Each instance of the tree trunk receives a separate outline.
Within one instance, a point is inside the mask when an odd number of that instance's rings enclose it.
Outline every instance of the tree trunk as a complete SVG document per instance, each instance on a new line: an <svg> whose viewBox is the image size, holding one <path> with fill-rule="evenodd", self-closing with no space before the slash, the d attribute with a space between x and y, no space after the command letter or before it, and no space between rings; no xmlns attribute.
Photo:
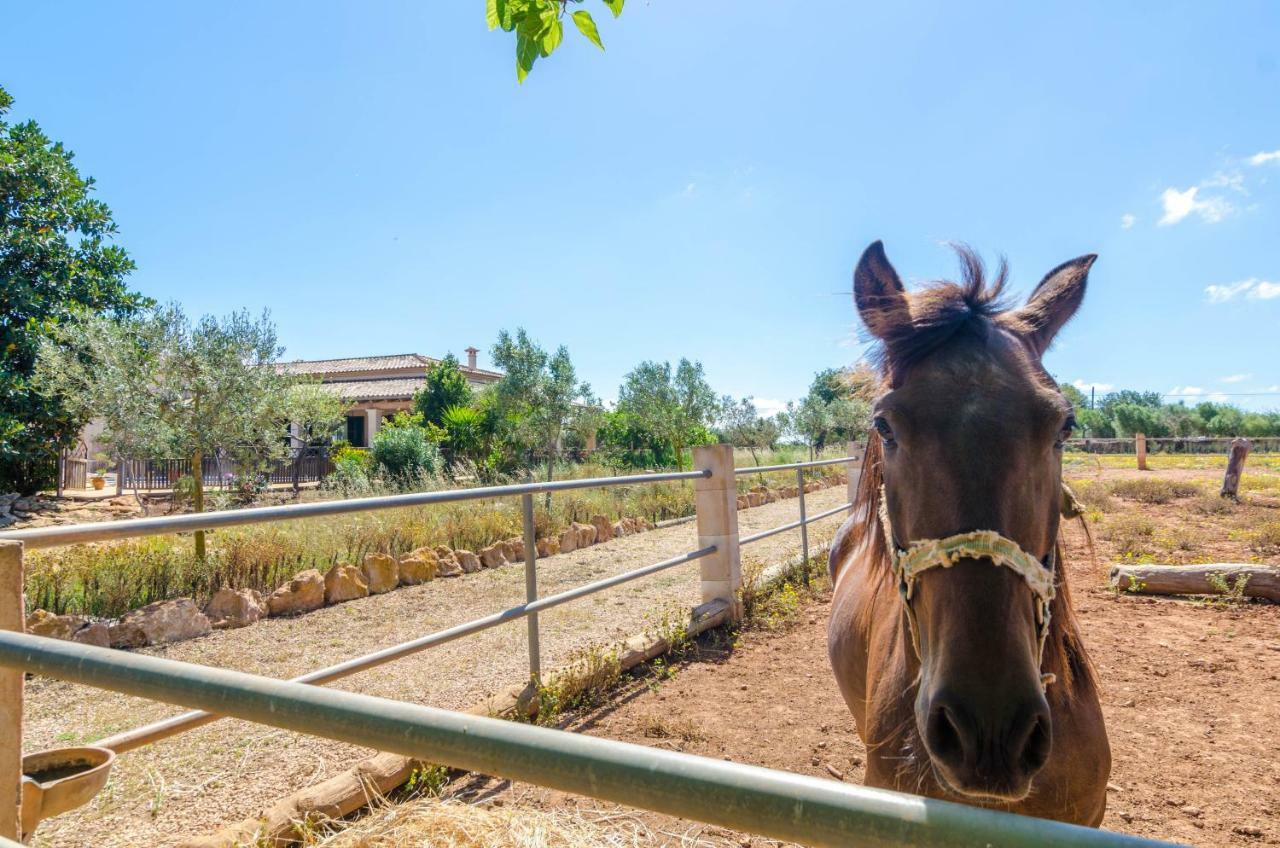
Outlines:
<svg viewBox="0 0 1280 848"><path fill-rule="evenodd" d="M1237 438L1232 441L1229 459L1220 496L1238 500L1238 491L1240 480L1251 445L1249 439Z"/></svg>
<svg viewBox="0 0 1280 848"><path fill-rule="evenodd" d="M1238 591L1245 597L1256 597L1280 602L1280 569L1261 565L1230 563L1214 563L1191 566L1159 565L1114 565L1110 573L1110 581L1118 590L1139 594L1174 595L1222 594Z"/></svg>
<svg viewBox="0 0 1280 848"><path fill-rule="evenodd" d="M553 479L555 455L554 451L550 451L548 456L546 474L546 482L550 483ZM546 491L544 499L544 509L549 512L551 507L551 502L552 492Z"/></svg>
<svg viewBox="0 0 1280 848"><path fill-rule="evenodd" d="M203 470L203 458L202 451L198 447L193 453L192 460L193 480L192 505L194 513L202 513L204 505ZM198 560L204 561L206 555L205 536L205 531L197 530L194 535L195 545L195 554Z"/></svg>

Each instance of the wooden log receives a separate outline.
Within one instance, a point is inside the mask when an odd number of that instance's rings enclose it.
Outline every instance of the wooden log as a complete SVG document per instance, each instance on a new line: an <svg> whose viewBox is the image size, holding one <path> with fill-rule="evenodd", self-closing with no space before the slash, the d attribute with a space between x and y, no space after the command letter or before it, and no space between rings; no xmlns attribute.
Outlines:
<svg viewBox="0 0 1280 848"><path fill-rule="evenodd" d="M1135 446L1137 458L1137 466L1138 470L1147 470L1147 450L1145 433L1137 433L1135 436Z"/></svg>
<svg viewBox="0 0 1280 848"><path fill-rule="evenodd" d="M1121 591L1139 594L1172 595L1204 595L1235 591L1239 580L1246 577L1242 595L1280 602L1280 568L1262 565L1235 563L1212 563L1195 565L1113 565L1110 572L1110 583Z"/></svg>
<svg viewBox="0 0 1280 848"><path fill-rule="evenodd" d="M1237 438L1232 441L1228 463L1220 496L1238 500L1238 491L1240 480L1251 445L1250 440L1243 438Z"/></svg>

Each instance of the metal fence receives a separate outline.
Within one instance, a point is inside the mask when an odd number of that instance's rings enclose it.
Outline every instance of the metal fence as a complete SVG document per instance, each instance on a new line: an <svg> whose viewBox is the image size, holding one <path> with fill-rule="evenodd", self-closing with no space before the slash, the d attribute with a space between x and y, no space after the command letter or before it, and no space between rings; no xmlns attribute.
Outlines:
<svg viewBox="0 0 1280 848"><path fill-rule="evenodd" d="M119 490L135 489L146 491L168 490L177 487L182 479L193 477L193 462L189 459L123 459L116 466ZM270 484L284 484L322 482L333 469L327 448L321 447L290 448L287 456L264 471L250 472ZM206 488L225 489L236 483L240 470L235 462L226 457L208 456L202 458L202 478Z"/></svg>
<svg viewBox="0 0 1280 848"><path fill-rule="evenodd" d="M964 844L1121 845L1155 844L1128 837L785 773L314 687L521 618L527 621L530 675L541 675L538 612L615 586L694 561L701 563L702 604L694 614L736 616L741 577L738 547L788 530L801 529L803 556L809 557L807 525L852 507L851 501L811 517L805 512L805 470L842 463L849 465L849 492L855 491L860 456L734 470L731 446L697 448L694 471L498 486L0 532L0 648L0 678L0 799L21 797L21 684L26 671L193 708L190 712L118 734L97 744L121 753L229 716L317 735L739 829L814 845L960 845ZM26 549L387 509L514 496L521 497L524 531L526 603L285 681L23 634L22 559ZM687 553L539 599L532 497L537 493L683 480L695 482L698 547ZM800 520L748 536L738 536L735 474L787 471L797 473ZM16 807L0 804L0 837L18 835Z"/></svg>

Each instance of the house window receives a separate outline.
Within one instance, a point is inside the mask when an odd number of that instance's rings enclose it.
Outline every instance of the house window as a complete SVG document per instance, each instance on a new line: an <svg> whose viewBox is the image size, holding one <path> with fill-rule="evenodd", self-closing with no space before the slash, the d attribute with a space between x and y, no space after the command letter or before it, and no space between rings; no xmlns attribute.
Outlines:
<svg viewBox="0 0 1280 848"><path fill-rule="evenodd" d="M348 443L354 447L367 447L366 438L366 416L362 414L360 415L351 415L347 416L346 436Z"/></svg>

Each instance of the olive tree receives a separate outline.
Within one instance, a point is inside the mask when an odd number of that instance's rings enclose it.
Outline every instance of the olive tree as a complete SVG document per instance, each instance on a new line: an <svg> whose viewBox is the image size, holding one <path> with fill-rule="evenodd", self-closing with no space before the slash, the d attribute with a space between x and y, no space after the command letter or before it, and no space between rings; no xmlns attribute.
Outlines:
<svg viewBox="0 0 1280 848"><path fill-rule="evenodd" d="M75 413L105 421L104 439L118 454L156 459L188 458L192 466L192 509L204 511L203 462L206 456L226 455L250 475L283 458L293 379L275 366L281 352L275 330L266 313L256 321L243 311L221 318L206 316L193 323L175 303L147 312L140 317L118 321L89 315L41 343L36 375L45 390L58 395ZM195 553L202 559L205 552L204 532L195 533Z"/></svg>
<svg viewBox="0 0 1280 848"><path fill-rule="evenodd" d="M719 400L706 380L702 363L681 359L674 371L669 362L644 361L626 375L619 391L617 410L629 416L639 427L671 445L678 468L684 469L684 451L688 446L706 441L711 426L719 412Z"/></svg>

